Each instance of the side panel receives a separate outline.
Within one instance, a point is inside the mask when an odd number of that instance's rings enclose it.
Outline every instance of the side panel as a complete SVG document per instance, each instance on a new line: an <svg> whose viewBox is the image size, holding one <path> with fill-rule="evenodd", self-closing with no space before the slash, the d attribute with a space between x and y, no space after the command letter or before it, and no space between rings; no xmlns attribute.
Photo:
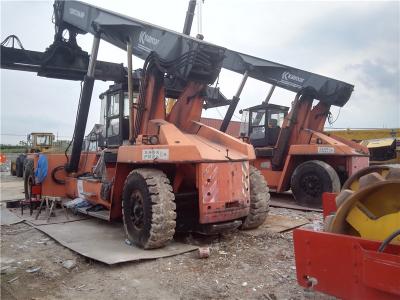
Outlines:
<svg viewBox="0 0 400 300"><path fill-rule="evenodd" d="M42 184L42 195L47 196L63 197L67 196L66 193L66 185L60 184L55 183L52 177L52 172L55 168L60 166L64 166L67 162L65 155L63 154L41 153L46 155L48 160L48 172L46 177ZM97 159L96 153L88 153L82 153L79 166L79 172L80 174L92 171L92 167L94 166ZM66 174L64 170L60 170L55 173L55 177L61 180L65 180ZM35 155L35 168L37 165L38 155Z"/></svg>
<svg viewBox="0 0 400 300"><path fill-rule="evenodd" d="M280 179L282 175L282 171L273 171L272 168L271 159L259 158L256 159L256 160L251 163L262 173L262 174L267 182L269 188L272 189L276 190L278 188L279 182Z"/></svg>
<svg viewBox="0 0 400 300"><path fill-rule="evenodd" d="M350 156L352 157L347 157L347 170L348 176L350 176L362 169L368 167L369 165L369 157L359 156Z"/></svg>
<svg viewBox="0 0 400 300"><path fill-rule="evenodd" d="M286 191L291 188L290 187L290 183L291 177L296 167L302 162L301 159L303 158L299 157L293 156L289 154L286 158L284 168L280 177L278 185L277 192L282 192ZM308 160L313 159L311 158L307 158Z"/></svg>
<svg viewBox="0 0 400 300"><path fill-rule="evenodd" d="M73 199L74 198L79 197L88 201L95 205L100 204L104 206L105 208L110 209L110 202L107 201L101 198L101 186L102 184L100 180L95 180L91 178L85 179L86 178L81 179L77 178L69 177L66 180L66 184L67 196Z"/></svg>
<svg viewBox="0 0 400 300"><path fill-rule="evenodd" d="M199 222L202 224L220 222L238 219L247 215L249 211L250 199L249 162L230 162L228 163L202 163L197 165L197 184L199 192L199 206L200 218Z"/></svg>
<svg viewBox="0 0 400 300"><path fill-rule="evenodd" d="M311 288L334 296L343 299L399 299L400 293L400 247L395 245L389 245L383 253L377 252L380 242L372 241L352 236L335 234L304 229L295 229L293 234L296 265L297 280L300 285L306 288Z"/></svg>
<svg viewBox="0 0 400 300"><path fill-rule="evenodd" d="M41 184L42 188L42 195L45 196L66 197L66 190L65 185L58 184L53 181L51 173L56 167L67 164L66 158L64 154L47 154L48 164L48 170L47 175L45 179ZM56 179L65 180L66 174L64 170L57 171L55 174ZM32 154L34 158L34 166L36 171L39 154Z"/></svg>

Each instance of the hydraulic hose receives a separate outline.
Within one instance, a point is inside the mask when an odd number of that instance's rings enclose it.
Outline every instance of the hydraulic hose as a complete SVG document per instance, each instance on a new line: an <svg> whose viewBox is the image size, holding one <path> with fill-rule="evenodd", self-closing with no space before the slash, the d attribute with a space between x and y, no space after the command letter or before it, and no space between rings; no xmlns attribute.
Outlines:
<svg viewBox="0 0 400 300"><path fill-rule="evenodd" d="M53 181L57 184L63 185L64 183L65 185L65 180L63 180L56 178L55 174L59 171L66 168L64 167L66 166L62 165L60 166L59 166L53 169L51 173L51 177Z"/></svg>
<svg viewBox="0 0 400 300"><path fill-rule="evenodd" d="M394 232L384 240L378 249L378 252L383 252L388 244L396 237L399 235L400 235L400 229L398 229L398 230Z"/></svg>

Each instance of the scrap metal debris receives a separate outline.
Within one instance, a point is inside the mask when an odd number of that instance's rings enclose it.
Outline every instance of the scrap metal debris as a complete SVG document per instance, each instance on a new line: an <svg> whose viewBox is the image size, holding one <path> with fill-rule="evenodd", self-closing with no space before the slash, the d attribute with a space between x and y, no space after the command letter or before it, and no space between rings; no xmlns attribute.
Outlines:
<svg viewBox="0 0 400 300"><path fill-rule="evenodd" d="M210 255L210 248L208 247L199 247L198 250L198 254L199 258L208 258Z"/></svg>
<svg viewBox="0 0 400 300"><path fill-rule="evenodd" d="M29 273L35 273L39 271L40 269L41 271L41 267L31 267L27 269L26 272Z"/></svg>

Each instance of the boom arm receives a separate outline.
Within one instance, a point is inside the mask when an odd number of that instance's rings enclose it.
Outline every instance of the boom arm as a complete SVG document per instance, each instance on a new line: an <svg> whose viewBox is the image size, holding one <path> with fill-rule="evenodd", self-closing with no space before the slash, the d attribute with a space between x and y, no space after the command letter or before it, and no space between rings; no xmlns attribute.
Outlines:
<svg viewBox="0 0 400 300"><path fill-rule="evenodd" d="M316 99L331 105L342 106L347 102L350 97L354 87L347 83L298 69L220 47L189 36L142 21L76 1L65 1L63 6L62 21L65 27L73 29L78 29L83 33L89 32L93 34L100 32L103 39L120 48L126 50L126 40L132 39L134 55L145 60L151 51L155 51L162 59L172 60L192 49L206 45L224 52L222 67L235 72L243 74L248 70L248 76L280 87L295 92L306 92Z"/></svg>
<svg viewBox="0 0 400 300"><path fill-rule="evenodd" d="M73 55L65 55L65 52L60 55L60 52L54 51L39 52L11 47L1 45L1 68L6 69L25 71L32 72L36 72L38 76L61 79L72 80L83 80L85 74L87 70L89 61L89 55L83 51L78 51ZM122 64L111 63L98 60L95 71L95 79L109 81L122 82L126 76L126 71Z"/></svg>
<svg viewBox="0 0 400 300"><path fill-rule="evenodd" d="M262 59L227 49L225 58L223 62L223 68L243 74L248 70L248 76L297 93L306 93L314 98L330 105L343 107L349 99L353 90L354 86L347 83L309 72Z"/></svg>
<svg viewBox="0 0 400 300"><path fill-rule="evenodd" d="M344 82L294 68L216 46L198 39L145 22L82 3L74 1L66 1L60 6L63 26L73 30L77 28L82 33L89 32L93 34L100 32L102 38L121 49L125 49L127 41L132 42L133 54L145 60L150 52L155 52L161 59L172 61L185 53L190 53L191 50L203 47L213 47L224 53L222 67L244 75L241 85L246 81L247 77L251 77L291 91L311 97L329 105L342 106L348 101L353 90L353 86ZM225 132L240 98L240 92L231 101L226 115L221 126L220 130ZM179 78L188 79L188 72L194 67L187 63L173 74ZM221 65L217 66L212 74L208 83L213 83L220 70ZM201 68L206 65L200 63ZM191 79L197 79L191 75Z"/></svg>
<svg viewBox="0 0 400 300"><path fill-rule="evenodd" d="M194 79L210 84L216 79L220 71L225 48L196 39L184 34L173 31L113 12L77 1L62 1L56 0L56 3L62 3L62 5L56 5L55 9L60 10L56 15L60 15L60 20L58 20L60 30L67 29L74 32L85 33L99 34L100 38L126 51L128 41L132 43L133 55L145 60L151 52L155 53L161 61L175 62L174 70L169 74L183 80ZM176 61L185 55L185 61ZM214 57L210 57L210 52L215 53Z"/></svg>

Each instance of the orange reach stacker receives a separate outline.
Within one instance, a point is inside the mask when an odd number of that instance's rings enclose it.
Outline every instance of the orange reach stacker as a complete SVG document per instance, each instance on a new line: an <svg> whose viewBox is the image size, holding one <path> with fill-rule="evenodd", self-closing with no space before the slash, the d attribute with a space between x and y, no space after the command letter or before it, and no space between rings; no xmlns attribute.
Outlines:
<svg viewBox="0 0 400 300"><path fill-rule="evenodd" d="M7 38L1 45L1 68L38 72L40 76L83 81L70 156L44 153L35 156L26 167L25 178L27 199L32 199L32 192L47 196L82 198L90 203L90 207L80 207L78 211L107 220L123 219L128 239L145 249L162 247L173 237L175 230L191 230L209 234L239 227L244 229L258 227L267 217L269 196L267 184L260 172L248 163L256 158L253 147L222 132L199 123L204 101L209 107L230 103L225 122L229 122L237 103L246 78L250 76L268 82L274 82L286 72L306 74L310 80L305 80L303 86L293 86L294 91L302 93L303 89L314 89L322 96L337 90L343 91L332 98L347 101L353 87L345 83L232 51L189 36L179 33L77 1L54 1L55 41L44 53L14 48L15 36L11 47L6 46ZM92 93L95 79L115 81L122 89L107 93L105 115L105 144L99 152L81 151ZM209 87L219 75L221 67L244 74L238 93L229 101L216 90ZM127 51L128 69L116 64L96 60L101 39ZM76 35L87 33L94 35L91 57L76 44ZM132 54L146 61L142 70L132 71ZM166 97L176 99L171 111L166 110ZM276 84L292 86L289 81Z"/></svg>
<svg viewBox="0 0 400 300"><path fill-rule="evenodd" d="M348 98L341 94L341 90L334 90L331 95L319 95L313 91L304 91L296 95L291 108L268 103L273 90L275 86L273 86L267 100L259 105L242 110L241 137L247 137L255 149L256 158L253 165L260 170L268 183L269 188L277 192L283 192L291 190L298 205L312 207L322 207L322 193L327 192L339 192L341 185L348 178L357 171L369 166L369 152L367 148L354 142L333 135L329 135L323 132L325 122L330 116L330 107L333 105L342 107L346 102ZM283 75L282 79L290 80L290 78L298 82L303 82L304 78Z"/></svg>

